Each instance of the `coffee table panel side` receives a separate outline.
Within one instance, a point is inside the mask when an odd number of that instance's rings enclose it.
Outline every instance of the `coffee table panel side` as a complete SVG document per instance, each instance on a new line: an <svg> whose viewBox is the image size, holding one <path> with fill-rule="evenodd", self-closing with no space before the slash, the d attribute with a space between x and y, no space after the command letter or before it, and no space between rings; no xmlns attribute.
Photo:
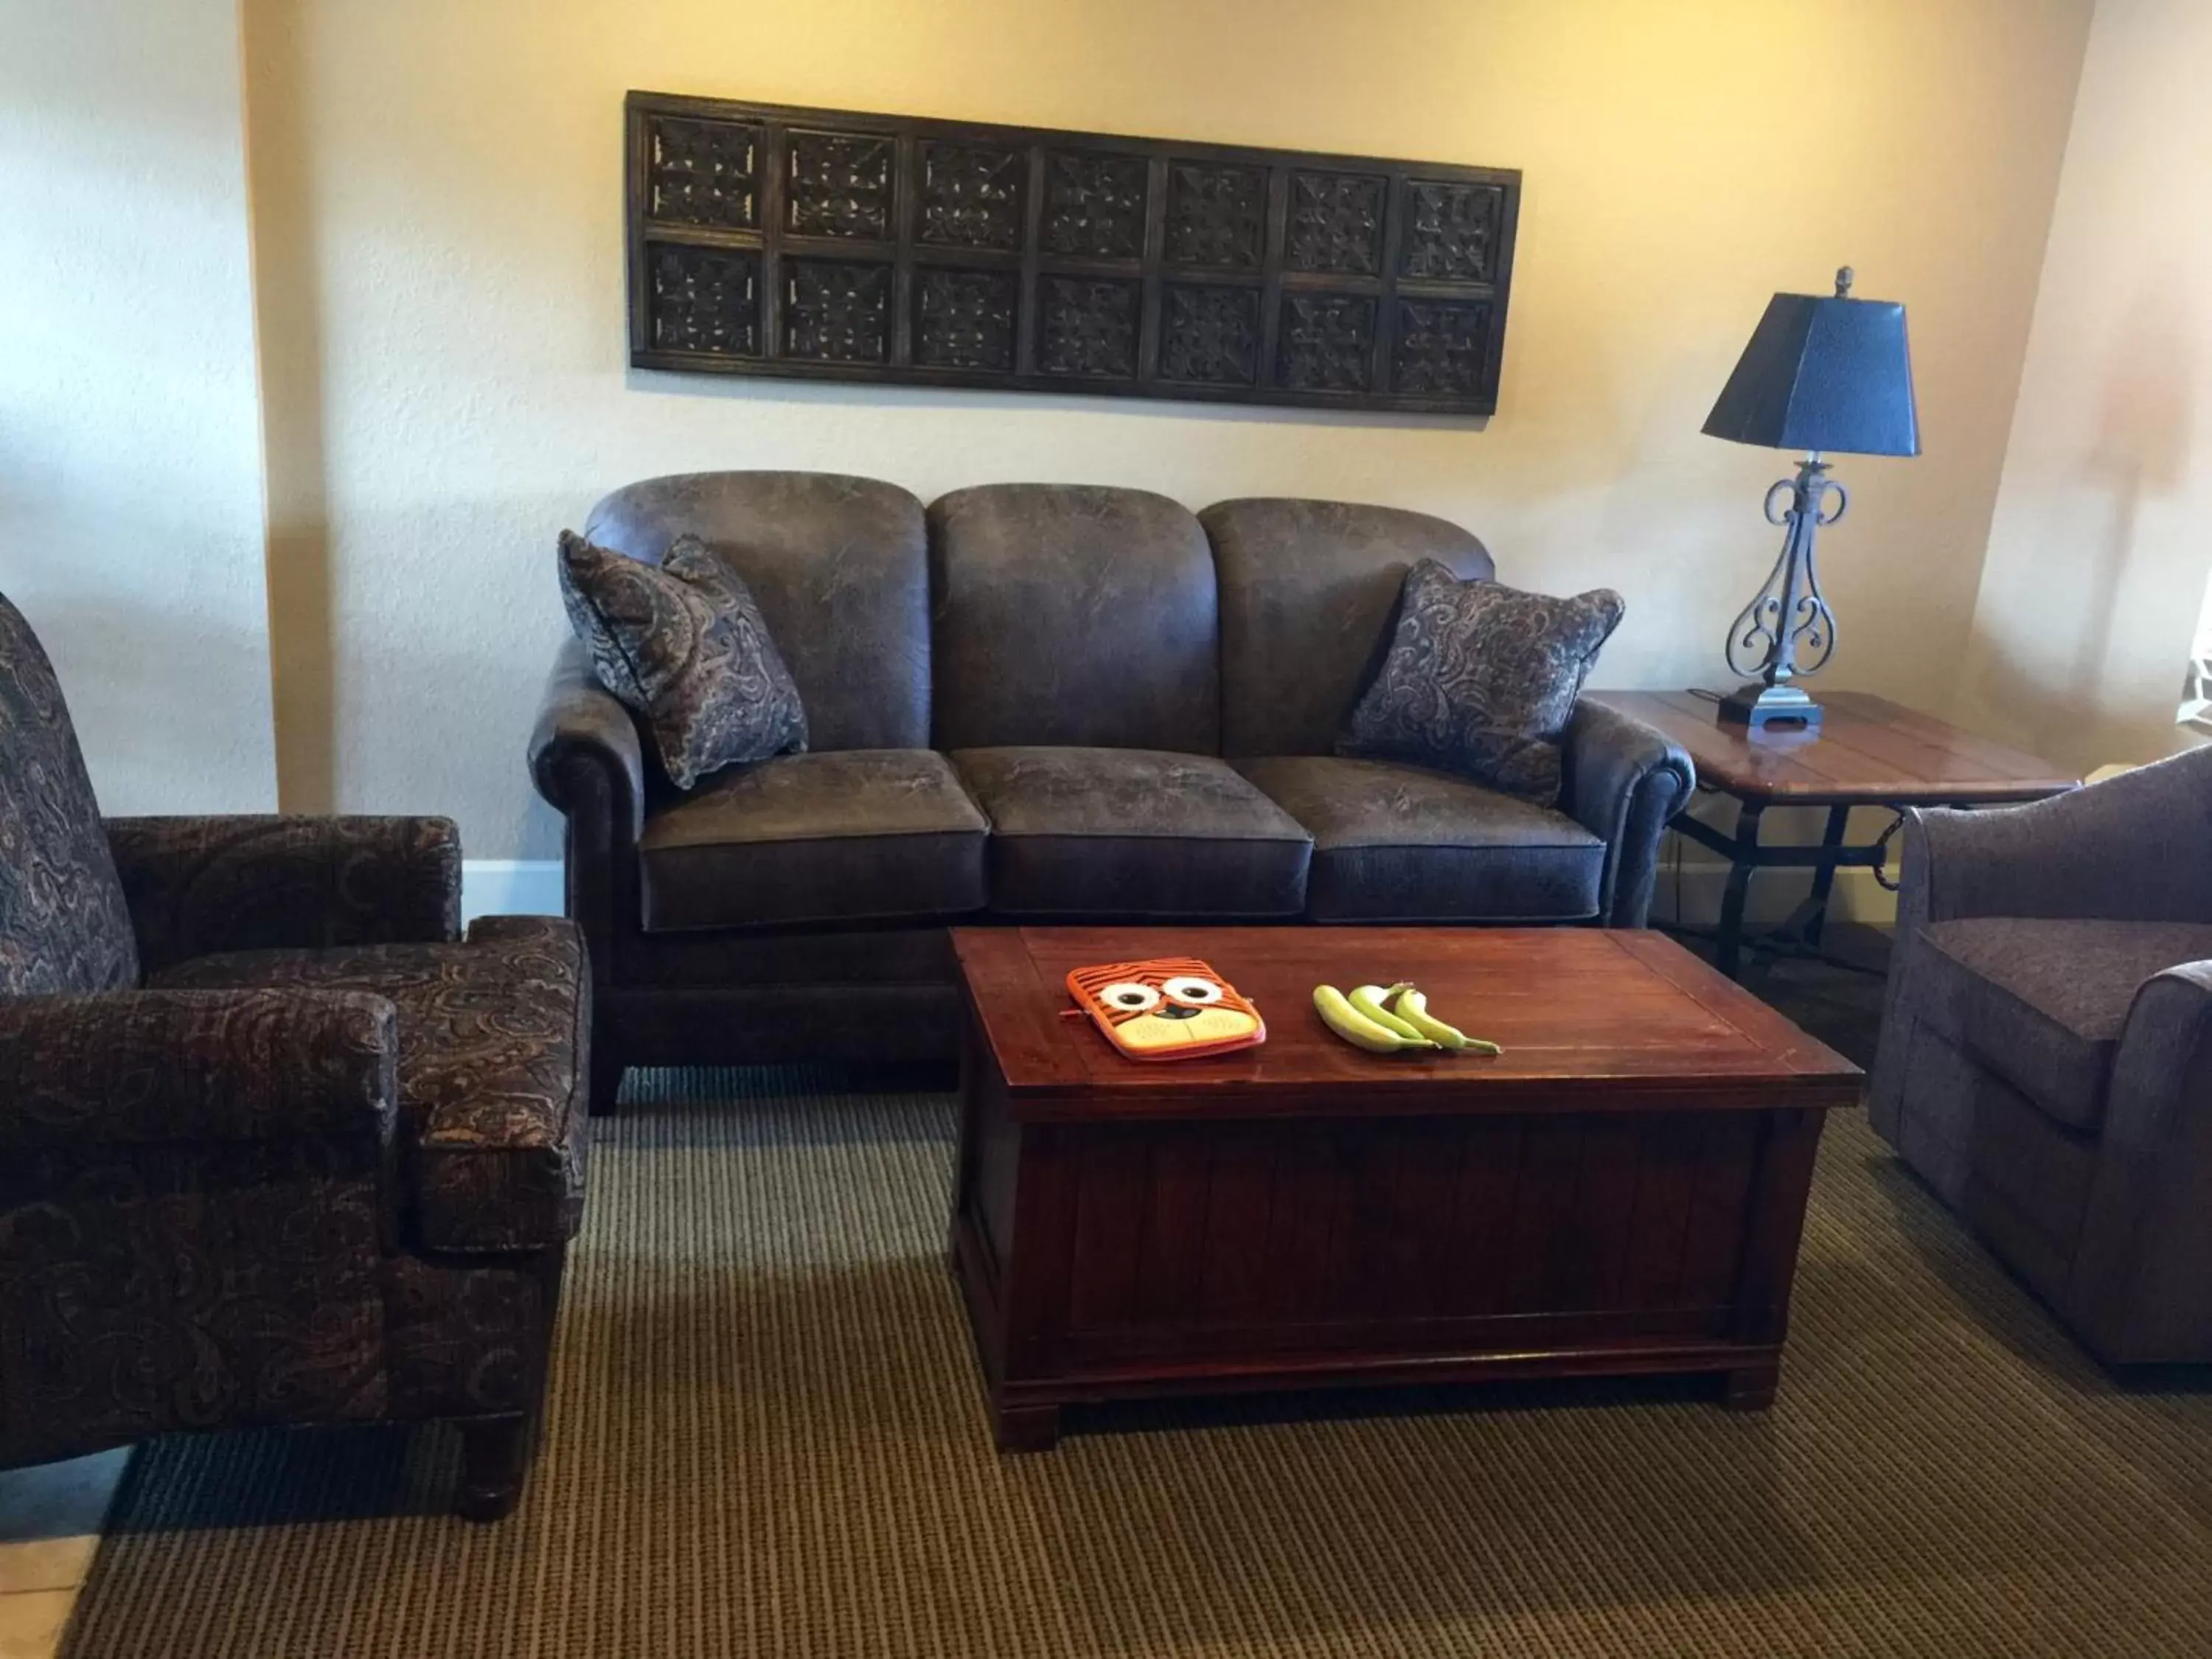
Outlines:
<svg viewBox="0 0 2212 1659"><path fill-rule="evenodd" d="M1082 1131L1033 1123L1013 1124L1018 1164L1012 1220L1012 1252L1005 1286L1006 1338L1004 1380L1016 1383L1051 1374L1058 1336L1065 1329L1082 1204L1079 1181L1083 1148Z"/></svg>
<svg viewBox="0 0 2212 1659"><path fill-rule="evenodd" d="M1820 1110L1857 1105L1862 1079L1856 1069L1838 1076L1685 1072L1678 1074L1492 1077L1469 1089L1440 1085L1431 1075L1388 1076L1336 1085L1279 1082L1262 1077L1176 1091L1097 1085L1012 1091L1008 1109L1016 1120L1029 1124L1197 1121L1237 1119L1349 1119L1360 1121L1399 1118L1516 1115L1555 1111L1585 1115L1690 1110L1713 1113L1762 1112L1784 1104Z"/></svg>
<svg viewBox="0 0 2212 1659"><path fill-rule="evenodd" d="M969 988L963 1016L960 1084L960 1117L949 1233L950 1264L965 1304L976 1355L989 1390L995 1397L1004 1370L1004 1229L992 1213L996 1205L991 1194L1001 1178L985 1169L999 1122L1004 1121L1003 1084L981 1025L981 1016Z"/></svg>
<svg viewBox="0 0 2212 1659"><path fill-rule="evenodd" d="M1747 1345L1772 1344L1778 1351L1787 1334L1790 1297L1825 1115L1817 1111L1783 1110L1773 1113L1767 1123L1753 1182L1741 1266L1734 1298L1736 1310L1731 1334Z"/></svg>

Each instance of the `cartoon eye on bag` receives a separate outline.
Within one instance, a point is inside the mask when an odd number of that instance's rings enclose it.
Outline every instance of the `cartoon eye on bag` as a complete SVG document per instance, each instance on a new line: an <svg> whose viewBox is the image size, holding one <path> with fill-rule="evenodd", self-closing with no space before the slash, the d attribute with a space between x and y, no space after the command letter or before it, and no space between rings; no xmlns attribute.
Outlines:
<svg viewBox="0 0 2212 1659"><path fill-rule="evenodd" d="M1180 975L1166 979L1162 988L1167 997L1180 1004L1206 1006L1219 1003L1224 998L1223 988L1211 979L1192 975Z"/></svg>
<svg viewBox="0 0 2212 1659"><path fill-rule="evenodd" d="M1265 1040L1265 1025L1255 1006L1224 981L1207 963L1194 959L1165 959L1081 969L1068 974L1067 986L1080 1007L1069 1012L1087 1012L1115 1046L1133 1059L1194 1058L1254 1045Z"/></svg>

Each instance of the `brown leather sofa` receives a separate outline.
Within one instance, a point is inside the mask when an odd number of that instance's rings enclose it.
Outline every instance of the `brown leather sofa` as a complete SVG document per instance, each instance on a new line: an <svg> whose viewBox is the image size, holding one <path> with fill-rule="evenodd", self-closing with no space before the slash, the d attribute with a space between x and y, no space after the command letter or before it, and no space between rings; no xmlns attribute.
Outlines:
<svg viewBox="0 0 2212 1659"><path fill-rule="evenodd" d="M954 1053L958 1009L947 923L1060 920L1644 924L1663 827L1692 788L1689 760L1657 731L1587 701L1571 726L1559 810L1540 809L1444 774L1334 756L1335 736L1386 643L1405 570L1425 555L1469 577L1494 574L1480 543L1443 520L1387 507L1288 500L1226 501L1196 516L1166 497L1126 489L1007 483L955 491L928 508L892 484L832 474L732 472L665 477L617 489L592 512L589 538L648 562L687 532L725 556L754 591L806 703L811 751L718 773L687 795L666 782L630 714L600 687L573 641L556 660L530 750L537 787L566 817L567 907L586 932L595 978L600 1098L628 1064L738 1062L823 1054L901 1059Z"/></svg>

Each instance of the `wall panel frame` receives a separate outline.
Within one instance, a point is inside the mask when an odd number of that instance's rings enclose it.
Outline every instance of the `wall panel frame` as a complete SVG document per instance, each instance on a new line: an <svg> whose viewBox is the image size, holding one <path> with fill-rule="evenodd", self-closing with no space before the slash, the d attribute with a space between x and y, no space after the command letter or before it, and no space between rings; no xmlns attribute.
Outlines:
<svg viewBox="0 0 2212 1659"><path fill-rule="evenodd" d="M629 362L648 369L1472 416L1496 410L1521 189L1518 171L851 112L635 92L625 100Z"/></svg>

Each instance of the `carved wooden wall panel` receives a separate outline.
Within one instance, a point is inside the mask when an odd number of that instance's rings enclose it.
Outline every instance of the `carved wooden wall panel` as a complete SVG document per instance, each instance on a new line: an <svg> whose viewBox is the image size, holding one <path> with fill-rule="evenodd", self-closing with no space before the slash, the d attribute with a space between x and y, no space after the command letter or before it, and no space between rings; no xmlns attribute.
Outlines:
<svg viewBox="0 0 2212 1659"><path fill-rule="evenodd" d="M986 125L632 93L627 102L630 359L638 368L1471 415L1495 410L1508 305L1521 175L1503 170Z"/></svg>

